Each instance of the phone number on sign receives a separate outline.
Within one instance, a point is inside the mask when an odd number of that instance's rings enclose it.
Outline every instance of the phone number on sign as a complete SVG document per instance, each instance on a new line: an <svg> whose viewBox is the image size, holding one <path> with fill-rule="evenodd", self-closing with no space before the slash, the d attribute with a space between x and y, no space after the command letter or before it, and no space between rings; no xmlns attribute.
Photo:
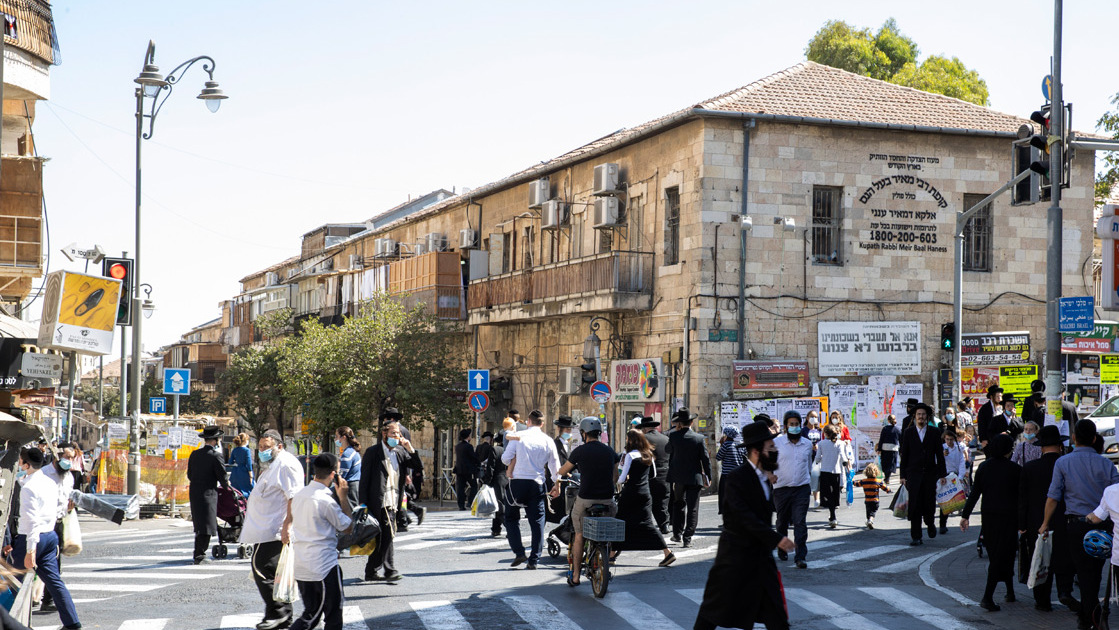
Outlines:
<svg viewBox="0 0 1119 630"><path fill-rule="evenodd" d="M916 242L932 244L937 243L937 235L934 233L925 233L917 234L910 232L896 232L880 230L872 230L870 234L872 240L888 242Z"/></svg>

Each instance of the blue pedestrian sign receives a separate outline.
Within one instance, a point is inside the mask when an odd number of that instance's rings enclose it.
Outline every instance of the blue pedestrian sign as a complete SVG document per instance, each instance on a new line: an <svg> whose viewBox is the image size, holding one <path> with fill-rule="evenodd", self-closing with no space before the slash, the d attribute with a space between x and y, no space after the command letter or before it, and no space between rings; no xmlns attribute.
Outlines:
<svg viewBox="0 0 1119 630"><path fill-rule="evenodd" d="M163 378L163 393L169 395L189 395L191 392L191 373L190 369L178 368L165 368Z"/></svg>
<svg viewBox="0 0 1119 630"><path fill-rule="evenodd" d="M1092 332L1094 328L1094 296L1089 296L1079 297L1059 298L1059 332Z"/></svg>
<svg viewBox="0 0 1119 630"><path fill-rule="evenodd" d="M488 395L483 392L473 392L468 397L468 404L474 413L481 413L487 410L490 403Z"/></svg>
<svg viewBox="0 0 1119 630"><path fill-rule="evenodd" d="M149 414L167 414L167 399L164 397L149 397Z"/></svg>
<svg viewBox="0 0 1119 630"><path fill-rule="evenodd" d="M468 391L475 392L485 392L489 391L490 373L489 369L474 369L468 371Z"/></svg>

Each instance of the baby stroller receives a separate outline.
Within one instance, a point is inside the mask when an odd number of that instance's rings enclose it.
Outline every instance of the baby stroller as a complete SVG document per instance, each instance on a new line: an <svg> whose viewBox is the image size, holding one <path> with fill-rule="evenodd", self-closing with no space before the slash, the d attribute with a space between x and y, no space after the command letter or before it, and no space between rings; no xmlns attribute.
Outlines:
<svg viewBox="0 0 1119 630"><path fill-rule="evenodd" d="M219 487L217 508L219 544L212 546L212 558L219 559L227 557L228 549L225 543L238 543L247 507L247 498L238 490L231 486L227 488ZM252 552L252 547L238 544L237 556L242 559L250 557Z"/></svg>
<svg viewBox="0 0 1119 630"><path fill-rule="evenodd" d="M554 559L560 556L562 549L561 545L570 546L574 530L571 520L570 511L573 506L579 487L579 481L574 478L569 479L560 479L559 483L563 484L568 511L559 522L558 526L549 532L547 539L547 550L550 557Z"/></svg>

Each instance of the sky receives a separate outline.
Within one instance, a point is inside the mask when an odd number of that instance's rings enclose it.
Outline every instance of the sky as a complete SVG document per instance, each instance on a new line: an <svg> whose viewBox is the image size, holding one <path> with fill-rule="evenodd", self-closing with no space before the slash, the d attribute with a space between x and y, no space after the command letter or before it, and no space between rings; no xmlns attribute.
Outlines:
<svg viewBox="0 0 1119 630"><path fill-rule="evenodd" d="M301 235L327 222L361 222L412 197L441 188L477 187L609 134L739 87L803 61L807 41L831 18L876 30L890 16L918 45L922 59L931 54L956 56L988 82L992 109L1026 117L1043 103L1041 83L1051 66L1053 4L1051 0L983 0L889 3L877 1L717 2L619 1L515 2L306 2L274 1L100 2L62 0L52 3L63 63L51 69L51 99L39 104L33 130L39 155L50 158L43 172L50 243L49 269L83 270L59 254L63 245L102 246L108 253L134 252L135 84L149 39L156 42L156 62L164 73L186 60L205 53L217 61L214 76L229 97L213 115L195 97L207 76L197 64L185 74L156 120L154 136L143 143L141 282L150 284L156 309L142 327L145 351L173 342L192 327L220 316L219 302L238 294L240 278L299 252ZM1063 82L1076 130L1091 131L1119 88L1119 74L1114 61L1113 26L1119 23L1119 1L1083 0L1064 4Z"/></svg>

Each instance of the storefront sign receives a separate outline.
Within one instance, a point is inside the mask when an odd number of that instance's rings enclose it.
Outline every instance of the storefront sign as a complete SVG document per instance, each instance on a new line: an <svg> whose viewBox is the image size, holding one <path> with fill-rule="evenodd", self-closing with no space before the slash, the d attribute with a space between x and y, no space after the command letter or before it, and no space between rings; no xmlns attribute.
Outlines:
<svg viewBox="0 0 1119 630"><path fill-rule="evenodd" d="M819 322L818 327L818 363L820 376L851 376L868 374L885 375L913 375L921 373L921 351L920 322Z"/></svg>
<svg viewBox="0 0 1119 630"><path fill-rule="evenodd" d="M108 354L112 347L122 281L111 278L60 271L48 274L45 284L43 309L38 336L38 345L63 350L70 350L92 355Z"/></svg>
<svg viewBox="0 0 1119 630"><path fill-rule="evenodd" d="M1100 380L1101 384L1119 384L1119 355L1100 355Z"/></svg>
<svg viewBox="0 0 1119 630"><path fill-rule="evenodd" d="M56 386L61 375L63 362L63 356L56 351L38 347L36 339L16 338L0 338L0 389L10 390L23 389L47 389Z"/></svg>
<svg viewBox="0 0 1119 630"><path fill-rule="evenodd" d="M961 335L961 367L1016 365L1028 362L1030 355L1030 333L1026 331L1014 332L966 333Z"/></svg>
<svg viewBox="0 0 1119 630"><path fill-rule="evenodd" d="M665 398L664 389L663 366L661 358L626 360L613 361L610 368L610 383L613 389L613 402L663 402Z"/></svg>
<svg viewBox="0 0 1119 630"><path fill-rule="evenodd" d="M1092 332L1062 334L1061 349L1063 353L1107 353L1119 351L1116 342L1117 330L1119 330L1119 323L1107 321L1096 321Z"/></svg>
<svg viewBox="0 0 1119 630"><path fill-rule="evenodd" d="M733 361L733 371L732 390L736 398L748 396L751 392L755 393L806 390L809 386L809 366L807 361Z"/></svg>

